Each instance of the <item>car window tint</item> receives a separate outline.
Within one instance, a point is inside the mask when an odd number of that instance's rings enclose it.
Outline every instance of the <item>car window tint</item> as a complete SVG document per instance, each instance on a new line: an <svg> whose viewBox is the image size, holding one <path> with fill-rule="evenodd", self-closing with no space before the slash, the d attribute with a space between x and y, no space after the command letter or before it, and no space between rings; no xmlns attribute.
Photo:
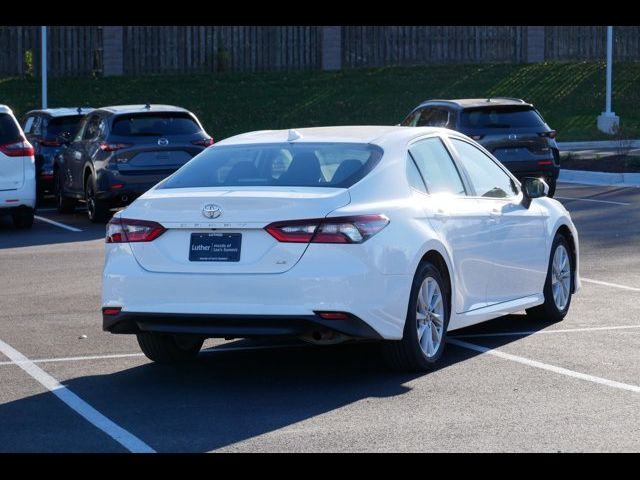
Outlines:
<svg viewBox="0 0 640 480"><path fill-rule="evenodd" d="M0 113L0 145L8 144L9 143L13 143L20 140L22 136L21 133L20 128L18 124L11 115L2 113Z"/></svg>
<svg viewBox="0 0 640 480"><path fill-rule="evenodd" d="M418 120L415 126L447 127L449 123L449 114L448 110L440 108L429 108L424 110L422 114Z"/></svg>
<svg viewBox="0 0 640 480"><path fill-rule="evenodd" d="M281 186L332 187L347 188L365 176L377 164L383 153L379 147L367 144L335 143L273 143L271 144L216 146L209 148L198 155L166 181L160 188L178 188L232 186Z"/></svg>
<svg viewBox="0 0 640 480"><path fill-rule="evenodd" d="M83 139L86 140L93 140L97 138L100 134L101 126L101 121L99 116L96 115L89 118L84 130Z"/></svg>
<svg viewBox="0 0 640 480"><path fill-rule="evenodd" d="M47 136L54 137L63 133L67 132L70 134L74 134L84 116L80 115L75 115L73 116L68 116L52 118L49 121L46 130Z"/></svg>
<svg viewBox="0 0 640 480"><path fill-rule="evenodd" d="M474 129L487 128L494 128L498 129L544 127L545 123L535 109L528 106L512 106L508 107L500 107L464 110L461 116L461 126Z"/></svg>
<svg viewBox="0 0 640 480"><path fill-rule="evenodd" d="M416 111L411 113L401 124L403 126L412 126L410 127L416 126L416 124L422 113L422 110L418 110Z"/></svg>
<svg viewBox="0 0 640 480"><path fill-rule="evenodd" d="M158 113L140 113L120 115L113 121L112 134L116 136L156 136L179 135L189 135L197 133L201 131L200 127L197 123L188 113L176 112L160 112Z"/></svg>
<svg viewBox="0 0 640 480"><path fill-rule="evenodd" d="M512 197L518 194L518 189L513 181L496 163L496 162L479 149L468 142L452 138L451 140L458 154L461 163L468 174L477 196L481 197L500 198Z"/></svg>
<svg viewBox="0 0 640 480"><path fill-rule="evenodd" d="M410 186L415 189L424 193L427 193L426 187L419 171L411 155L407 155L407 159L406 172L408 181Z"/></svg>
<svg viewBox="0 0 640 480"><path fill-rule="evenodd" d="M435 137L420 141L411 146L410 153L416 164L426 184L427 190L429 194L448 193L456 195L466 195L464 186L458 171L452 159L441 140Z"/></svg>

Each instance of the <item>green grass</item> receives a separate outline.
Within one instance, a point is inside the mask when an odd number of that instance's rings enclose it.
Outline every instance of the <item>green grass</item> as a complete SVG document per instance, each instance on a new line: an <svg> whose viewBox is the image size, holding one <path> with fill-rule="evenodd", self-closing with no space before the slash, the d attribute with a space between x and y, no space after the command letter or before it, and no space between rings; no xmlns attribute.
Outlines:
<svg viewBox="0 0 640 480"><path fill-rule="evenodd" d="M535 104L551 127L558 130L560 141L610 138L595 129L596 117L604 108L605 65L601 62L576 63L551 63L524 65L436 65L413 67L389 67L373 69L356 69L334 72L311 72L162 76L94 78L49 78L49 106L104 105L135 103L166 103L184 106L198 115L208 132L217 139L252 130L351 124L396 124L420 101L431 98L452 98L502 96L521 97ZM613 108L620 117L623 128L637 139L640 134L640 63L620 63L614 65ZM9 104L18 115L40 105L39 78L0 78L0 103Z"/></svg>

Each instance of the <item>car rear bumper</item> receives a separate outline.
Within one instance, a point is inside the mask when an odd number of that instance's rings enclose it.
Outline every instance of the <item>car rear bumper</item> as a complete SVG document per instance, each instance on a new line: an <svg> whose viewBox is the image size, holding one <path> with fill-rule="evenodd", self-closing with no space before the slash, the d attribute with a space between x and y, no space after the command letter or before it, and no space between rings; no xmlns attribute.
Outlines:
<svg viewBox="0 0 640 480"><path fill-rule="evenodd" d="M26 207L34 209L36 205L36 194L35 179L32 179L25 182L22 187L16 190L4 190L0 191L0 210L4 213L6 213L5 209L14 209L18 207Z"/></svg>
<svg viewBox="0 0 640 480"><path fill-rule="evenodd" d="M380 339L380 335L365 322L353 315L348 315L348 318L339 320L325 320L316 314L310 315L214 315L150 313L122 312L117 315L103 315L103 330L113 333L134 333L145 332L180 333L213 337L297 336L301 336L315 330L328 329L355 338Z"/></svg>
<svg viewBox="0 0 640 480"><path fill-rule="evenodd" d="M336 248L309 248L297 264L284 273L262 274L218 274L162 273L146 271L136 260L129 244L106 244L107 252L103 276L102 307L122 308L120 315L133 315L135 325L149 315L154 318L152 323L159 323L157 315L161 314L172 320L164 326L176 332L182 331L181 326L193 327L192 322L208 325L212 334L241 336L242 332L251 334L257 323L266 322L263 326L278 331L286 324L291 323L287 328L298 333L300 324L319 321L316 312L346 312L352 318L360 319L382 338L397 339L402 337L412 279L412 275L385 275L369 264L366 255L355 255L346 249ZM116 333L112 326L113 320L105 320L104 328ZM334 329L341 320L331 320ZM238 331L233 332L229 325L236 326Z"/></svg>

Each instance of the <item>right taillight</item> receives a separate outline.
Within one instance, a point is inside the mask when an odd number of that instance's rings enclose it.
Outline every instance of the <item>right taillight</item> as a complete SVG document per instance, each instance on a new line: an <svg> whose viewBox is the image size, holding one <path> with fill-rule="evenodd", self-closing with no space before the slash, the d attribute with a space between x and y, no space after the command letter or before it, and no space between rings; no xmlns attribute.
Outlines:
<svg viewBox="0 0 640 480"><path fill-rule="evenodd" d="M553 139L556 138L557 134L557 131L553 130L551 130L547 132L541 132L540 131L539 136Z"/></svg>
<svg viewBox="0 0 640 480"><path fill-rule="evenodd" d="M110 143L104 142L99 145L100 150L107 152L111 152L130 147L132 146L132 144L126 143Z"/></svg>
<svg viewBox="0 0 640 480"><path fill-rule="evenodd" d="M34 148L26 139L22 139L18 141L6 144L0 146L0 151L7 156L11 157L26 156L34 156Z"/></svg>
<svg viewBox="0 0 640 480"><path fill-rule="evenodd" d="M142 242L148 242L157 238L167 230L157 222L149 221L114 217L107 225L106 232L106 243L119 243Z"/></svg>
<svg viewBox="0 0 640 480"><path fill-rule="evenodd" d="M354 244L362 243L376 234L389 224L389 220L385 215L366 215L317 219L276 222L264 227L267 232L280 242L291 243L331 243Z"/></svg>

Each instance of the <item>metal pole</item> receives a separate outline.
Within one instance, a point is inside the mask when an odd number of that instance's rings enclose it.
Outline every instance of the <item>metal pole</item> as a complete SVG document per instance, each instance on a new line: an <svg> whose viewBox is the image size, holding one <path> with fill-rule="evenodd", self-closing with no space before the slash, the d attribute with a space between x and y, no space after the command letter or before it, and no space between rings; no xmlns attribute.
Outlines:
<svg viewBox="0 0 640 480"><path fill-rule="evenodd" d="M607 114L611 113L611 107L612 109L611 100L612 74L612 68L613 30L613 26L607 26L607 55L606 78L606 110L605 110Z"/></svg>
<svg viewBox="0 0 640 480"><path fill-rule="evenodd" d="M42 108L46 110L48 101L47 96L47 27L42 25L41 30L41 68L42 90Z"/></svg>

